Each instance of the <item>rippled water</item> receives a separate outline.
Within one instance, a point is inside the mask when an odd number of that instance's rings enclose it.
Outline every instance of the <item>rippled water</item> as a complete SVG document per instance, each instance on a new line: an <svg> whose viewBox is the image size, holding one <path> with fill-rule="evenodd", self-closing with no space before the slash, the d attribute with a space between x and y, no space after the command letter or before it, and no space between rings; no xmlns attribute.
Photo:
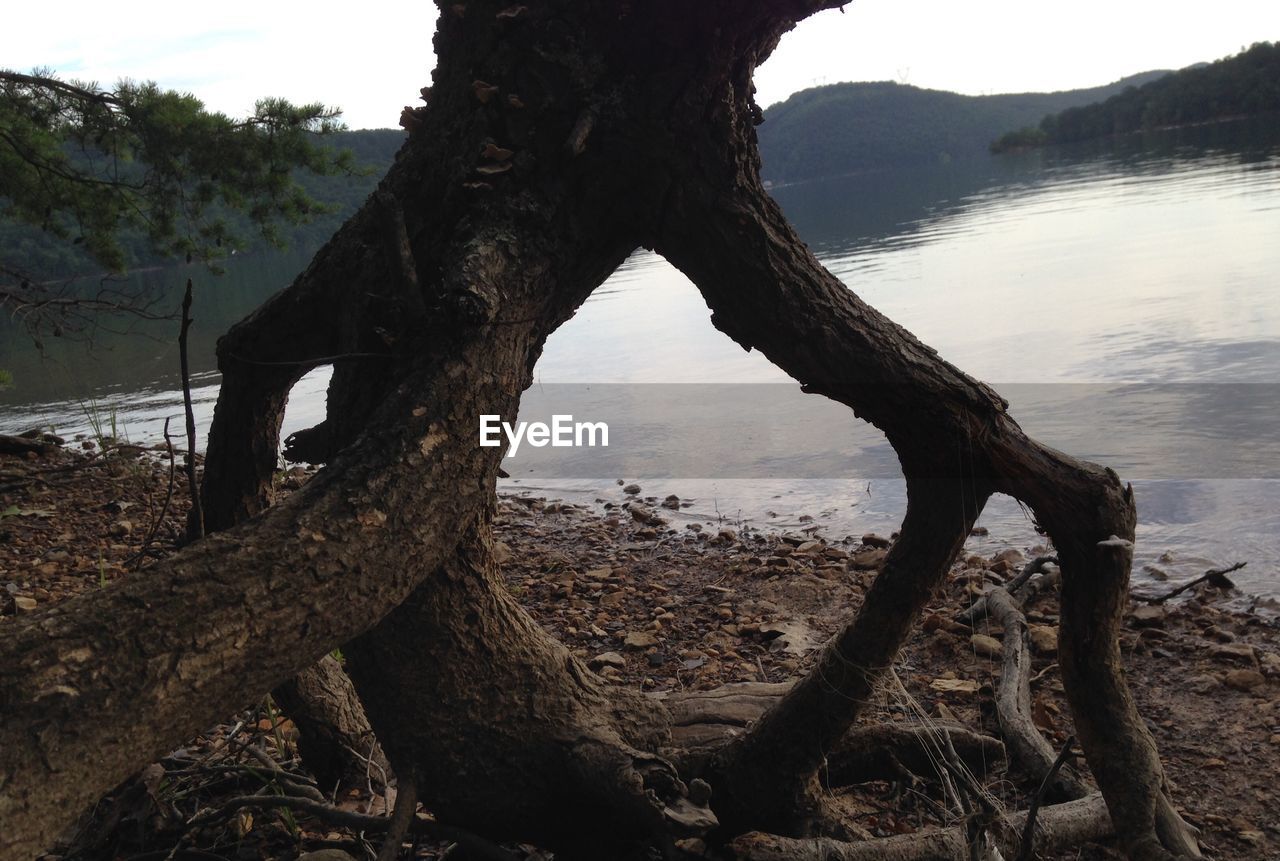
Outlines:
<svg viewBox="0 0 1280 861"><path fill-rule="evenodd" d="M971 374L1002 388L1026 428L1054 446L1110 464L1135 481L1140 515L1138 560L1181 580L1217 563L1250 562L1238 579L1255 594L1280 595L1280 463L1274 463L1280 415L1275 385L1280 377L1280 135L1275 128L1237 127L1194 131L1085 150L1039 153L775 189L775 195L820 259L851 288ZM535 372L542 386L570 383L650 385L785 382L786 375L714 330L698 292L661 257L638 251L551 340ZM50 424L65 433L86 429L86 413L114 410L132 438L155 438L165 415L176 415L173 347L163 342L113 341L91 359L65 344L41 361L12 330L0 346L0 367L13 369L20 386L1 395L0 431ZM671 476L644 482L646 494L691 496L696 502L682 516L799 528L816 525L829 535L893 529L903 510L901 482L890 478L798 478L784 470L767 477ZM221 305L199 305L199 413L206 423L217 391L211 361L213 336L306 262L298 257L241 262L208 290ZM513 484L588 500L617 498L616 475L571 479L553 464L525 465L510 459ZM1026 514L1011 500L995 499L983 517L995 543L1025 546L1038 540ZM322 416L325 371L304 379L291 399L286 430L310 426ZM871 432L855 431L864 449L883 443ZM1124 382L1123 396L1098 397Z"/></svg>

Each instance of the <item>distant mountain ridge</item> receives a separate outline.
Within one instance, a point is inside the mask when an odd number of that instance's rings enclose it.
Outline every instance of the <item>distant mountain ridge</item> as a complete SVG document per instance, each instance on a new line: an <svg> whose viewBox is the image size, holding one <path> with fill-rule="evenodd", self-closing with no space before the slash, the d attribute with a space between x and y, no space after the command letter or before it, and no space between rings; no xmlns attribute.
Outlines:
<svg viewBox="0 0 1280 861"><path fill-rule="evenodd" d="M991 144L993 152L1050 144L1075 142L1157 129L1215 122L1280 112L1280 43L1260 42L1237 54L1211 63L1199 63L1158 79L1084 106L1074 106L1044 117L1038 125L1010 131Z"/></svg>
<svg viewBox="0 0 1280 861"><path fill-rule="evenodd" d="M764 178L776 182L795 182L871 170L929 164L985 155L991 142L1007 130L1037 124L1044 116L1102 100L1168 75L1168 70L1155 70L1133 75L1100 87L1048 93L1030 93L971 96L888 82L834 84L801 91L765 110L765 120L758 131Z"/></svg>

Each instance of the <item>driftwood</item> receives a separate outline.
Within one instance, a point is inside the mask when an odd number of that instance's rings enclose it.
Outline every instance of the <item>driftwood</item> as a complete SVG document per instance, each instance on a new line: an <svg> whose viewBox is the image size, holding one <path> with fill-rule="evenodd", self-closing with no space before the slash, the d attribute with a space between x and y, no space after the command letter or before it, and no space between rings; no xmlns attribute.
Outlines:
<svg viewBox="0 0 1280 861"><path fill-rule="evenodd" d="M21 435L14 435L0 434L0 454L23 456L27 454L44 455L57 448L56 444L46 441L40 437L29 437Z"/></svg>
<svg viewBox="0 0 1280 861"><path fill-rule="evenodd" d="M828 838L793 839L754 832L736 838L729 844L737 861L953 861L969 861L973 858L970 822L948 828L863 842L846 842ZM1035 822L1035 844L1044 851L1057 851L1107 836L1112 828L1101 794L1094 794L1085 798L1040 809ZM1019 811L984 831L1005 858L1018 856L1028 813Z"/></svg>
<svg viewBox="0 0 1280 861"><path fill-rule="evenodd" d="M1038 784L1051 773L1057 754L1041 734L1031 719L1029 634L1025 616L1005 589L998 587L987 592L986 599L991 617L1004 628L1002 672L996 695L997 712L1001 729L1012 759L1024 768ZM1049 784L1049 799L1081 799L1090 789L1072 771L1063 767Z"/></svg>
<svg viewBox="0 0 1280 861"><path fill-rule="evenodd" d="M1089 791L1087 785L1069 769L1055 765L1057 758L1053 749L1041 735L1030 718L1030 664L1027 627L1024 615L1011 595L1001 587L986 593L987 605L993 618L1004 627L1002 678L997 692L997 709L1002 732L1012 755L1036 782L1046 783L1052 797L1080 799ZM1155 828L1166 847L1175 848L1179 855L1196 858L1201 856L1195 836L1198 832L1182 820L1165 793L1159 793L1155 799Z"/></svg>
<svg viewBox="0 0 1280 861"><path fill-rule="evenodd" d="M1181 586L1161 595L1145 599L1148 604L1155 605L1162 604L1204 582L1208 582L1218 588L1230 589L1234 587L1234 583L1224 575L1244 568L1248 562L1238 562L1226 568L1220 569L1212 569Z"/></svg>
<svg viewBox="0 0 1280 861"><path fill-rule="evenodd" d="M1060 575L1057 569L1047 572L1045 566L1049 564L1058 565L1057 556L1046 555L1037 557L1025 565L1019 574L1007 583L1002 588L1014 597L1020 605L1025 605L1041 592L1057 583ZM955 620L970 627L988 616L989 608L988 594L985 593L971 605L955 616ZM1043 575L1035 580L1030 579L1038 572Z"/></svg>

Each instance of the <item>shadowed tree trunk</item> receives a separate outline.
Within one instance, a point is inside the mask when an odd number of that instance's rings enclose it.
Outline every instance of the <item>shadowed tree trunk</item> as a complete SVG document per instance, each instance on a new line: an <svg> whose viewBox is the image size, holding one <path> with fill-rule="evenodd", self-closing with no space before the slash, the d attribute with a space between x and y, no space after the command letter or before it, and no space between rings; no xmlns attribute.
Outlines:
<svg viewBox="0 0 1280 861"><path fill-rule="evenodd" d="M223 387L210 436L204 497L213 535L155 567L151 573L10 624L0 650L0 856L32 855L78 810L153 757L343 645L354 681L393 767L439 818L496 838L531 840L571 857L619 857L713 829L719 839L762 830L796 838L823 828L827 813L811 788L827 751L837 749L894 660L919 610L950 565L991 492L1005 492L1028 503L1057 545L1064 579L1060 655L1076 729L1121 841L1135 858L1195 853L1195 844L1163 795L1160 763L1124 681L1117 639L1134 538L1133 497L1113 473L1045 448L1024 436L1001 399L864 303L819 265L760 186L751 74L794 22L835 2L596 3L566 0L526 6L476 0L442 6L428 106L404 113L410 137L378 191L290 286L219 343ZM904 527L860 613L752 729L708 756L683 758L669 746L669 714L661 703L607 687L535 624L504 590L488 548L499 450L478 447L478 415L493 412L511 421L546 337L639 245L660 251L695 282L712 310L712 322L747 349L758 349L812 392L838 400L884 431L900 458L910 495ZM328 466L289 500L268 504L283 405L290 385L317 365L335 364L326 424L298 442Z"/></svg>

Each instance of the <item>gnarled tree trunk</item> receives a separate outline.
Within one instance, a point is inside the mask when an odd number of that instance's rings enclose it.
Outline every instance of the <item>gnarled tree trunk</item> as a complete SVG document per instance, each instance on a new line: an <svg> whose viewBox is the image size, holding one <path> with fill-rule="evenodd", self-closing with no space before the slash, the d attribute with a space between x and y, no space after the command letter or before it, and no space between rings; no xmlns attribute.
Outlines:
<svg viewBox="0 0 1280 861"><path fill-rule="evenodd" d="M42 848L67 818L157 754L344 645L368 715L397 771L439 817L494 837L533 840L572 856L611 857L721 825L720 838L760 829L799 837L824 811L808 790L826 752L838 746L893 661L920 607L944 574L991 492L1006 492L1030 504L1058 547L1064 580L1061 662L1079 736L1121 839L1138 858L1195 849L1164 797L1159 762L1123 680L1117 637L1135 524L1132 496L1113 473L1040 446L1022 433L999 398L857 298L815 261L760 185L751 74L794 22L835 2L552 2L530 6L475 0L441 4L437 65L427 107L405 112L410 137L378 191L292 284L219 344L224 383L211 436L204 498L217 533L157 566L149 577L118 584L10 625L0 649L0 856L21 858ZM840 401L885 432L902 462L910 497L904 528L862 610L829 645L816 666L744 735L715 753L676 765L660 756L669 719L662 705L606 688L527 616L502 588L487 546L499 450L478 447L478 415L513 417L545 339L636 246L655 247L695 281L713 312L712 322L748 349L758 349L812 391ZM293 497L271 507L269 489L286 391L308 368L336 364L326 425L301 441L330 464Z"/></svg>

